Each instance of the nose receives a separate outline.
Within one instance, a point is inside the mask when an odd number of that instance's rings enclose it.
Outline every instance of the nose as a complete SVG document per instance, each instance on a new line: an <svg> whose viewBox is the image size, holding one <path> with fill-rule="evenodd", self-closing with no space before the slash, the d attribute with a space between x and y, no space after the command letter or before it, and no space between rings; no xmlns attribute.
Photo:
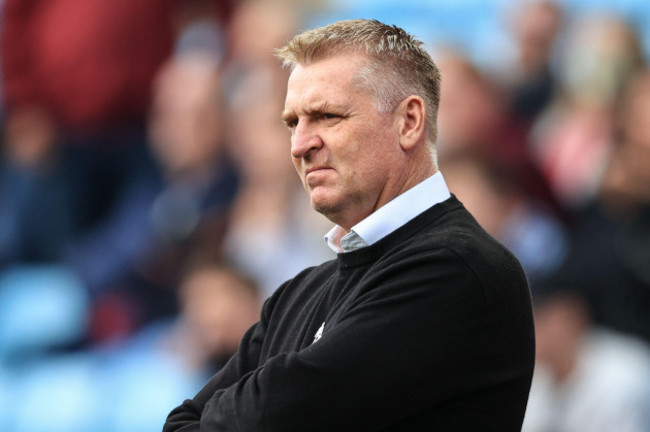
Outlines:
<svg viewBox="0 0 650 432"><path fill-rule="evenodd" d="M320 137L314 127L312 127L304 122L300 122L294 130L291 139L291 153L294 158L302 158L312 151L322 147L323 143Z"/></svg>

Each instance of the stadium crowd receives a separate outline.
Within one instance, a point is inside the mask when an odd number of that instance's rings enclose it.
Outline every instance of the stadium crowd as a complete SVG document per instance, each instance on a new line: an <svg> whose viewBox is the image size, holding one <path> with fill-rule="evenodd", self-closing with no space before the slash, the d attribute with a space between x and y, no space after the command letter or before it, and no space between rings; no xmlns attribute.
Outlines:
<svg viewBox="0 0 650 432"><path fill-rule="evenodd" d="M487 1L433 2L373 2L237 0L96 0L2 0L0 28L1 113L0 194L0 431L159 431L169 410L197 390L235 352L240 336L256 320L262 302L283 282L304 268L334 257L321 238L331 224L312 210L289 158L289 134L280 120L288 74L271 53L297 31L324 20L361 17L392 21L416 34L429 21L428 45L443 74L438 147L440 169L452 190L487 231L516 253L529 278L535 311L537 361L524 432L650 431L650 55L650 7L642 1L621 2L629 8L597 13L588 0L496 2L489 9L504 37L497 51L485 44L480 31ZM463 46L441 30L450 25L474 37ZM443 24L453 8L457 18Z"/></svg>

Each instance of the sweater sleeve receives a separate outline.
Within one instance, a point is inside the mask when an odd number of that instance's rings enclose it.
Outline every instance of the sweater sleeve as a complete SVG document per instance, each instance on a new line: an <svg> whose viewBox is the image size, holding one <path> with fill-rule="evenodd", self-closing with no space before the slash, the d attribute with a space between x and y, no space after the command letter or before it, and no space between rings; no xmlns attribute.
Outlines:
<svg viewBox="0 0 650 432"><path fill-rule="evenodd" d="M527 365L511 367L518 359L509 357L509 350L521 342L500 328L509 311L490 306L481 281L462 259L449 250L411 252L407 258L382 264L361 283L342 317L325 330L320 340L300 351L275 356L228 387L221 387L208 399L201 416L200 430L206 432L229 431L370 431L384 429L450 399L508 381L514 377L528 374ZM512 278L511 287L501 287L512 292L527 291L520 278Z"/></svg>

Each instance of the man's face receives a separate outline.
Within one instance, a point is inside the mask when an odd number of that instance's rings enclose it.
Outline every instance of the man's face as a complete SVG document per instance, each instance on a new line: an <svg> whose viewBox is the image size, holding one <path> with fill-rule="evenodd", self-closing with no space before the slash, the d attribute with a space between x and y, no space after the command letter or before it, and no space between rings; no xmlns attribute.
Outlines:
<svg viewBox="0 0 650 432"><path fill-rule="evenodd" d="M378 112L372 95L354 85L352 79L366 59L358 54L341 54L307 65L297 65L288 80L288 89L283 119L291 131L291 154L295 166L316 210L344 228L348 229L399 194L396 176L403 164L395 114Z"/></svg>

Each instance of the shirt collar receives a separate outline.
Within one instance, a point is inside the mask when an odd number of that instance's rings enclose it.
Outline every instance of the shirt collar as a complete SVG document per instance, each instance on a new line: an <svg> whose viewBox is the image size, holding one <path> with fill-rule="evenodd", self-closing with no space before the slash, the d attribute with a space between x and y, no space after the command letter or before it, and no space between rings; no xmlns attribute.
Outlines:
<svg viewBox="0 0 650 432"><path fill-rule="evenodd" d="M325 240L330 248L337 253L353 251L373 244L402 226L432 206L448 199L451 195L441 172L438 172L395 198L352 227L348 234L343 228L337 225L325 235Z"/></svg>

